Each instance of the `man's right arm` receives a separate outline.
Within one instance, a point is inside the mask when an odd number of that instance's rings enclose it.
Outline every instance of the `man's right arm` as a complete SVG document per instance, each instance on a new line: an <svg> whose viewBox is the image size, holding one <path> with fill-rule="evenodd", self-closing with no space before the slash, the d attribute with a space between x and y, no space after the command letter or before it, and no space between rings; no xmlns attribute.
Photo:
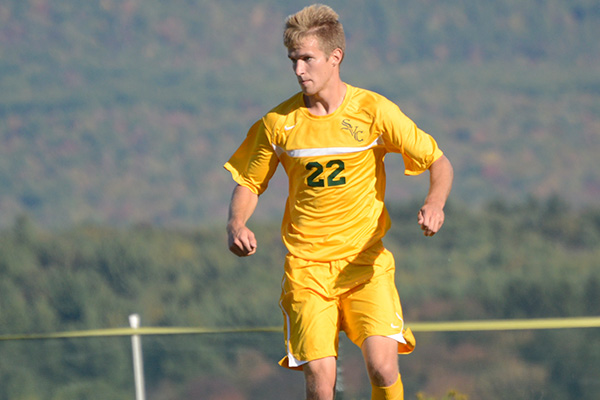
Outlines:
<svg viewBox="0 0 600 400"><path fill-rule="evenodd" d="M256 252L257 242L254 233L245 225L253 213L258 202L258 195L253 192L248 188L237 184L233 192L229 209L229 216L227 225L228 243L230 251L240 257L252 255Z"/></svg>

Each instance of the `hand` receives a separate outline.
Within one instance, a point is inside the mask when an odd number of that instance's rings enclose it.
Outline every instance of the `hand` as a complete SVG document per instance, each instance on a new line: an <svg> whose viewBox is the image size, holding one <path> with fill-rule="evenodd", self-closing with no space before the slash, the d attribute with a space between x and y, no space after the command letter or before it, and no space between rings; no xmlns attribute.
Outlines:
<svg viewBox="0 0 600 400"><path fill-rule="evenodd" d="M229 250L236 255L240 257L250 256L256 252L257 246L257 242L254 233L244 225L236 228L228 226L227 230L228 234L228 240Z"/></svg>
<svg viewBox="0 0 600 400"><path fill-rule="evenodd" d="M441 207L425 204L420 210L418 214L418 223L421 227L425 236L430 237L436 234L441 228L444 222L445 216L443 209Z"/></svg>

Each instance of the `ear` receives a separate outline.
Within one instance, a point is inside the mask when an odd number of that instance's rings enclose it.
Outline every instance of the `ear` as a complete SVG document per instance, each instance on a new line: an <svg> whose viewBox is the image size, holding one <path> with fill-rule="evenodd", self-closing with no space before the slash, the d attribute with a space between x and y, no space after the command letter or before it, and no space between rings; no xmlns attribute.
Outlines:
<svg viewBox="0 0 600 400"><path fill-rule="evenodd" d="M336 48L331 54L329 58L332 63L333 66L336 66L340 64L343 58L344 54L342 49L338 48Z"/></svg>

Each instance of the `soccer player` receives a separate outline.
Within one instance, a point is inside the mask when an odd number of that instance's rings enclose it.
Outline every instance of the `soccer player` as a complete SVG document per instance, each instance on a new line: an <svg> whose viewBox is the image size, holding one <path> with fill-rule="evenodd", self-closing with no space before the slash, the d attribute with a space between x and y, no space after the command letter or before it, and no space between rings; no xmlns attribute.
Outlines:
<svg viewBox="0 0 600 400"><path fill-rule="evenodd" d="M282 239L289 252L285 260L280 303L284 319L287 355L280 361L281 366L304 371L307 399L334 399L339 332L344 331L351 341L361 348L372 387L372 399L403 399L403 388L398 368L398 353L410 353L415 345L414 335L404 325L400 301L394 282L394 258L381 242L390 225L390 218L384 205L385 180L384 159L387 153L399 153L403 157L406 175L416 175L428 170L430 175L429 191L416 219L426 236L433 236L444 223L444 207L451 188L453 176L452 166L431 136L421 130L394 104L379 94L352 86L340 80L340 68L345 50L344 31L336 13L326 5L308 6L285 20L284 43L301 91L271 110L251 127L245 140L225 165L237 184L232 195L227 226L229 249L238 256L249 256L257 251L257 240L246 224L279 164L285 169L289 183L289 192L282 223Z"/></svg>

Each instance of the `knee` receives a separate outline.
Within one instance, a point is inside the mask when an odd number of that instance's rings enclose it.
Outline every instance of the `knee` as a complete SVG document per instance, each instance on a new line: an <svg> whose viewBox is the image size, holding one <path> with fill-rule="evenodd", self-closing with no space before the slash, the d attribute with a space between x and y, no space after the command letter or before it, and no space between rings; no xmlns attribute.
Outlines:
<svg viewBox="0 0 600 400"><path fill-rule="evenodd" d="M307 384L306 389L306 396L307 400L334 400L335 390L334 385L326 384L317 384L311 385Z"/></svg>
<svg viewBox="0 0 600 400"><path fill-rule="evenodd" d="M399 376L398 368L395 363L384 363L386 364L373 365L372 364L368 370L371 383L376 386L381 387L388 387L393 385L397 380Z"/></svg>
<svg viewBox="0 0 600 400"><path fill-rule="evenodd" d="M368 373L372 384L379 387L387 387L392 385L397 381L398 377L397 342L391 338L376 336L372 336L365 340L362 347Z"/></svg>

